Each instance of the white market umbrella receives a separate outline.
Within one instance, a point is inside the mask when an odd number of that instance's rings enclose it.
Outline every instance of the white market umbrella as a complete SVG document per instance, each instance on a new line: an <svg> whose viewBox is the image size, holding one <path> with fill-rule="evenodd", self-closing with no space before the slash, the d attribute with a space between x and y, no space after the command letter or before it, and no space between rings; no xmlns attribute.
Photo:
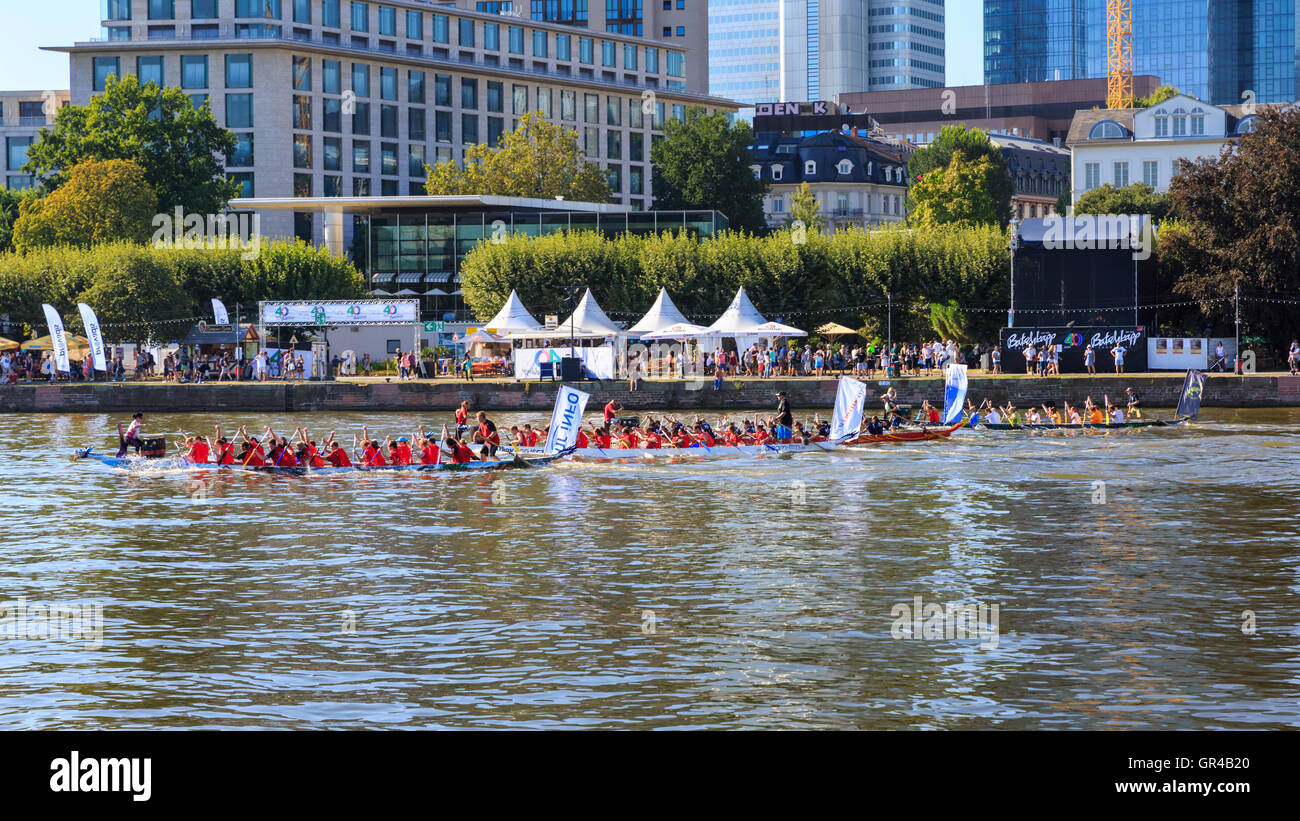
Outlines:
<svg viewBox="0 0 1300 821"><path fill-rule="evenodd" d="M509 341L497 336L485 330L480 329L474 333L461 338L459 341L466 344L485 343L501 343Z"/></svg>
<svg viewBox="0 0 1300 821"><path fill-rule="evenodd" d="M370 292L372 296L388 296L392 294L386 290L380 289L374 289Z"/></svg>
<svg viewBox="0 0 1300 821"><path fill-rule="evenodd" d="M408 296L413 295L417 296L421 294L413 289L408 288L404 288L395 292L394 295L399 295Z"/></svg>
<svg viewBox="0 0 1300 821"><path fill-rule="evenodd" d="M687 322L682 322L673 324L652 332L638 334L641 340L680 339L712 337L720 336L721 333L699 325Z"/></svg>
<svg viewBox="0 0 1300 821"><path fill-rule="evenodd" d="M673 325L687 325L691 324L674 304L665 289L661 289L654 304L644 317L627 331L629 335L646 338L649 333L656 332Z"/></svg>
<svg viewBox="0 0 1300 821"><path fill-rule="evenodd" d="M807 336L807 332L778 322L767 322L747 332L752 335L757 335L767 337L784 337Z"/></svg>

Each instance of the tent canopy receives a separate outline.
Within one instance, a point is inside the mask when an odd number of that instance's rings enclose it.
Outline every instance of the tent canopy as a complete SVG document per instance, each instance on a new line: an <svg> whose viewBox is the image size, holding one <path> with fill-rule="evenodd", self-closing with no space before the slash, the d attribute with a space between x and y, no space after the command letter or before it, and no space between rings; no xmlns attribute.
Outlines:
<svg viewBox="0 0 1300 821"><path fill-rule="evenodd" d="M578 336L607 336L623 334L622 329L610 320L597 303L588 287L574 313L558 326L554 332L549 332L548 335L557 337Z"/></svg>
<svg viewBox="0 0 1300 821"><path fill-rule="evenodd" d="M671 339L683 339L721 336L721 334L706 327L687 322L680 322L649 332L639 334L640 338L644 340Z"/></svg>
<svg viewBox="0 0 1300 821"><path fill-rule="evenodd" d="M756 309L742 286L738 291L726 311L711 325L710 329L726 336L751 334L758 333L754 329L768 322Z"/></svg>
<svg viewBox="0 0 1300 821"><path fill-rule="evenodd" d="M656 300L651 308L643 318L628 330L629 335L645 335L675 325L687 325L691 324L674 304L665 289L661 288Z"/></svg>
<svg viewBox="0 0 1300 821"><path fill-rule="evenodd" d="M482 327L498 334L504 334L516 331L531 331L539 328L540 324L525 308L513 289L505 304L497 314Z"/></svg>
<svg viewBox="0 0 1300 821"><path fill-rule="evenodd" d="M69 359L75 361L80 361L90 354L90 342L84 337L68 334L64 334L69 351ZM54 349L51 337L49 335L23 343L20 349L24 352L52 352Z"/></svg>
<svg viewBox="0 0 1300 821"><path fill-rule="evenodd" d="M766 337L776 337L805 336L808 334L804 331L778 322L767 322L758 326L747 333L754 335L758 335Z"/></svg>
<svg viewBox="0 0 1300 821"><path fill-rule="evenodd" d="M18 350L20 347L20 343L16 341L8 339L9 338L0 337L0 351Z"/></svg>

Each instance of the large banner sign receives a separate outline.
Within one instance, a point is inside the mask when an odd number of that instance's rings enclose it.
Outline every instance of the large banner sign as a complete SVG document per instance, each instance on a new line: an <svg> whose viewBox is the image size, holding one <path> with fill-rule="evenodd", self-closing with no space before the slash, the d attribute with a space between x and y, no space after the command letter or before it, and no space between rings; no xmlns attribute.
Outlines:
<svg viewBox="0 0 1300 821"><path fill-rule="evenodd" d="M100 325L96 315L91 307L83 302L79 302L78 307L87 338L90 344L93 358L93 364L96 371L107 372L107 364Z"/></svg>
<svg viewBox="0 0 1300 821"><path fill-rule="evenodd" d="M968 386L967 366L960 364L949 364L946 369L945 376L945 401L942 421L943 425L953 425L961 420Z"/></svg>
<svg viewBox="0 0 1300 821"><path fill-rule="evenodd" d="M865 384L852 378L842 377L838 387L830 436L831 442L837 442L850 436L857 435L860 429L865 407L867 388Z"/></svg>
<svg viewBox="0 0 1300 821"><path fill-rule="evenodd" d="M369 324L400 324L417 322L419 318L418 300L400 300L324 301L318 302L296 301L274 302L261 302L260 307L260 318L263 325L313 326Z"/></svg>
<svg viewBox="0 0 1300 821"><path fill-rule="evenodd" d="M1086 347L1090 345L1095 355L1094 363L1097 373L1114 373L1116 363L1111 351L1119 346L1124 348L1124 372L1146 371L1148 367L1148 349L1146 328L1141 326L1095 326L1091 327L1005 328L1001 331L1002 369L1004 373L1025 373L1024 351L1032 344L1038 352L1049 344L1058 346L1060 353L1060 370L1061 374L1086 372L1084 363Z"/></svg>
<svg viewBox="0 0 1300 821"><path fill-rule="evenodd" d="M60 315L50 304L42 304L43 309L50 332L50 337L54 353L54 364L57 371L66 373L70 372L69 352L64 327Z"/></svg>
<svg viewBox="0 0 1300 821"><path fill-rule="evenodd" d="M558 394L544 450L548 454L555 454L572 447L576 446L578 433L582 423L583 414L590 395L564 384Z"/></svg>
<svg viewBox="0 0 1300 821"><path fill-rule="evenodd" d="M580 358L587 373L598 379L614 379L614 349L610 346L599 347L557 348L519 348L514 350L515 374L517 380L537 380L542 378L543 365L547 365L548 375L551 371L558 377L562 358L572 355Z"/></svg>

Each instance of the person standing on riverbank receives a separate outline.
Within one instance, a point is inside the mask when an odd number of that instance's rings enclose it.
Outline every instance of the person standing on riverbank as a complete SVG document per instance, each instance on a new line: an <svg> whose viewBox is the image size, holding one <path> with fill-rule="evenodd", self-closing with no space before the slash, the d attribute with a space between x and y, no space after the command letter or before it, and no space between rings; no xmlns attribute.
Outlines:
<svg viewBox="0 0 1300 821"><path fill-rule="evenodd" d="M1085 370L1091 375L1095 375L1095 351L1091 345L1089 345L1085 348L1084 357Z"/></svg>
<svg viewBox="0 0 1300 821"><path fill-rule="evenodd" d="M1126 350L1121 343L1117 343L1113 349L1112 347L1111 354L1115 361L1115 374L1124 374L1124 358Z"/></svg>

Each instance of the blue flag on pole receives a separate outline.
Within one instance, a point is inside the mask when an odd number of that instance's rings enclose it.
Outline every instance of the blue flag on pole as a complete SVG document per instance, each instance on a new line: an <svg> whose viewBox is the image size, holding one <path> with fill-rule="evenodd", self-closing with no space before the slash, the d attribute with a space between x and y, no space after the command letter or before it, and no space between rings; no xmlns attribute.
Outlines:
<svg viewBox="0 0 1300 821"><path fill-rule="evenodd" d="M955 424L961 420L968 386L967 377L967 365L950 364L947 368L945 375L945 398L943 418L943 424L948 425Z"/></svg>

